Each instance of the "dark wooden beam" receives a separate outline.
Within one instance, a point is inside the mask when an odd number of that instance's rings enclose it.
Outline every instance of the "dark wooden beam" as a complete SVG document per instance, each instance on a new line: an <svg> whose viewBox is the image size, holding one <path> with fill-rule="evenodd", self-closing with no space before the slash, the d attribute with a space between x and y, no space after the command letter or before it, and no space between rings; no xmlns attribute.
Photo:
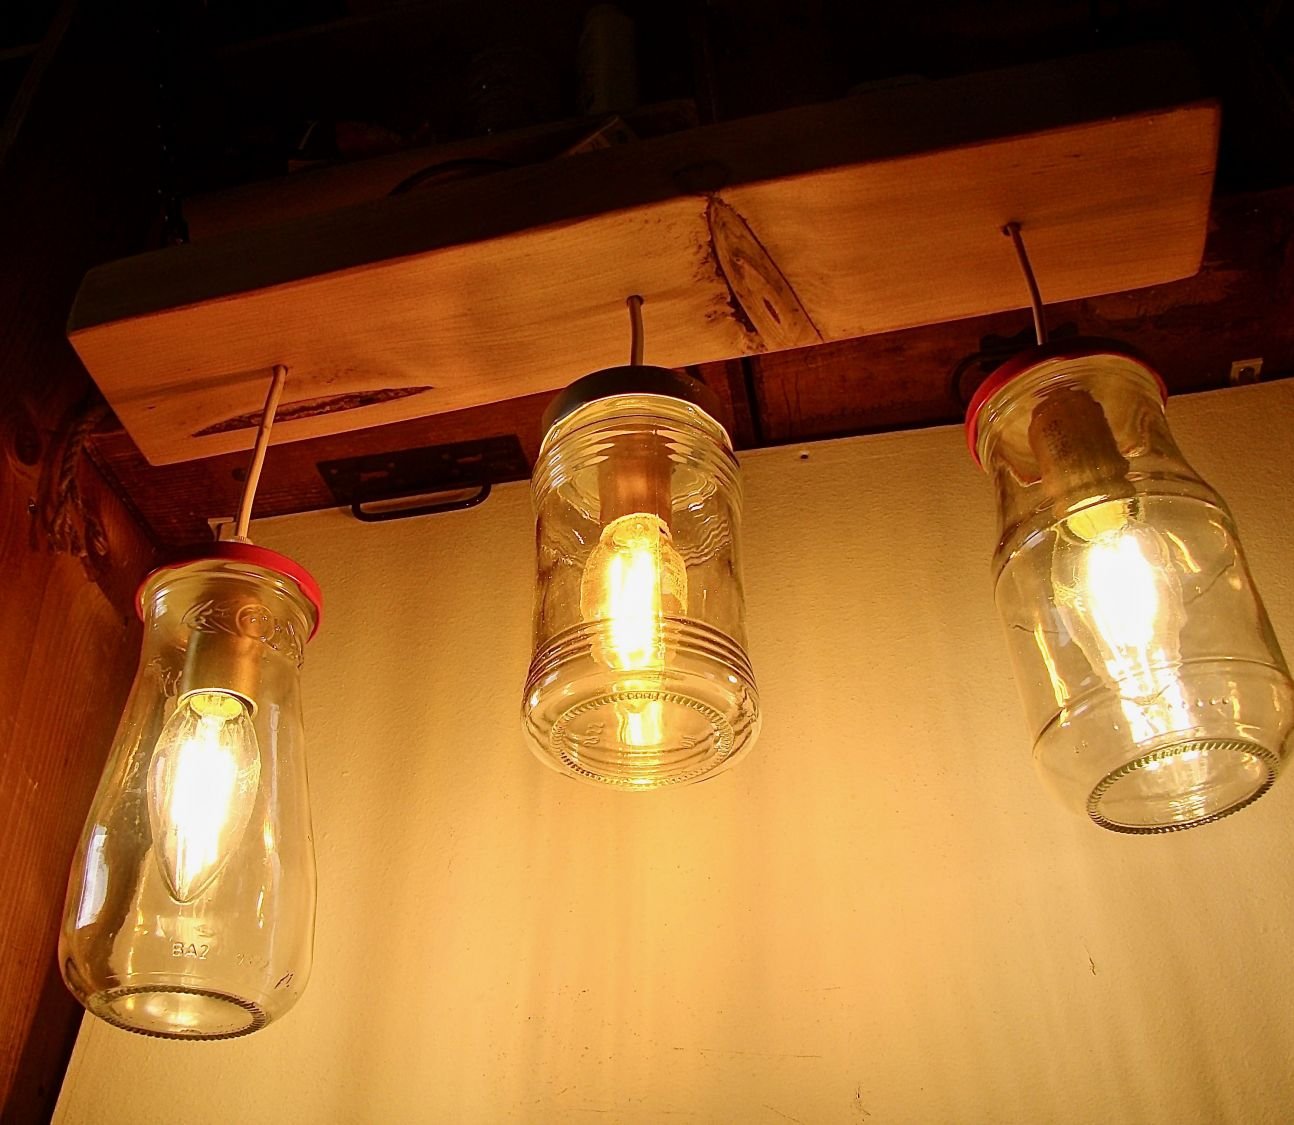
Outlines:
<svg viewBox="0 0 1294 1125"><path fill-rule="evenodd" d="M529 467L533 466L542 436L541 417L552 395L544 393L463 411L270 447L254 511L257 518L330 508L337 502L317 467L322 463L388 452L473 441L500 436L517 436ZM238 505L248 457L242 452L166 466L151 467L122 428L111 421L91 438L92 457L108 479L113 480L162 544L177 549L205 542L211 537L210 521L230 518ZM739 446L749 447L754 441L740 363L706 365L691 371L714 389L722 405L721 418Z"/></svg>
<svg viewBox="0 0 1294 1125"><path fill-rule="evenodd" d="M138 658L139 630L131 605L132 587L153 559L153 548L122 501L79 452L93 394L63 331L67 308L87 267L138 246L155 199L147 175L155 160L146 70L133 55L132 16L127 8L66 11L4 133L0 161L0 487L0 700L0 1120L25 1123L49 1119L79 1022L80 1008L59 982L55 951L68 865Z"/></svg>
<svg viewBox="0 0 1294 1125"><path fill-rule="evenodd" d="M649 106L617 117L578 118L436 145L407 148L371 158L322 163L283 175L185 199L183 209L191 241L198 242L234 232L273 226L291 220L429 187L454 179L476 179L502 170L534 164L578 152L697 127L695 104L687 100Z"/></svg>

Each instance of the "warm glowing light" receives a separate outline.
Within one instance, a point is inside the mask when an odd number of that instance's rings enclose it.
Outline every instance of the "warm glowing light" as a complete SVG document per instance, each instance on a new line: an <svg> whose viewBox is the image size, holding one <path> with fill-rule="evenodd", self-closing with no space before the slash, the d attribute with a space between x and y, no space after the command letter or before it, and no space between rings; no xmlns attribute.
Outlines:
<svg viewBox="0 0 1294 1125"><path fill-rule="evenodd" d="M687 597L686 566L673 544L667 524L657 516L638 512L617 518L606 526L585 567L581 589L581 615L585 621L603 623L601 650L608 667L630 671L659 671L664 667L663 615L684 613Z"/></svg>
<svg viewBox="0 0 1294 1125"><path fill-rule="evenodd" d="M1140 742L1190 726L1191 717L1180 680L1180 635L1186 616L1180 582L1169 547L1152 527L1133 518L1122 501L1099 505L1065 522L1074 540L1057 548L1056 597L1068 627L1094 668L1115 686L1123 700L1122 708L1135 740Z"/></svg>
<svg viewBox="0 0 1294 1125"><path fill-rule="evenodd" d="M618 704L616 711L619 740L625 745L639 749L661 746L665 739L663 704L660 700L648 700L639 702Z"/></svg>
<svg viewBox="0 0 1294 1125"><path fill-rule="evenodd" d="M659 678L665 667L664 617L686 612L687 578L685 562L674 547L668 525L656 515L635 512L612 521L605 528L585 567L581 589L581 616L585 621L599 623L599 636L594 646L595 656L612 669L636 674L621 680L619 691L648 693L642 698L616 704L617 732L620 743L633 748L661 747L666 741L663 703L649 694L659 689Z"/></svg>
<svg viewBox="0 0 1294 1125"><path fill-rule="evenodd" d="M258 790L261 756L246 703L230 693L213 691L193 693L182 700L160 733L148 774L149 816L157 863L172 896L179 902L193 901L211 884L239 843L250 818Z"/></svg>

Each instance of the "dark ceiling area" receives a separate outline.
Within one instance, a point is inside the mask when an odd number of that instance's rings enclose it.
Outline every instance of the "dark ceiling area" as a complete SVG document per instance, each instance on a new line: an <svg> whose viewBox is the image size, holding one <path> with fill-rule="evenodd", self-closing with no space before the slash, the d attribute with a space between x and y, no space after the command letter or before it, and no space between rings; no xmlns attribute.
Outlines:
<svg viewBox="0 0 1294 1125"><path fill-rule="evenodd" d="M1201 93L1221 101L1223 126L1210 235L1201 274L1181 282L1060 305L1050 310L1054 333L1116 336L1131 341L1158 362L1172 391L1185 392L1294 374L1294 333L1287 314L1294 281L1289 248L1294 219L1294 9L1279 0L1221 3L916 0L886 5L846 0L623 0L611 7L582 0L398 2L394 0L181 0L99 12L96 23L144 91L133 104L149 153L128 156L150 199L136 241L140 251L287 219L300 212L497 172L582 151L881 89L1130 46L1171 42L1186 47L1199 70ZM994 364L1030 342L1028 312L1006 313L702 366L693 370L720 393L737 446L747 448L957 421L973 388ZM491 406L273 447L256 514L271 515L337 505L320 464L482 439L515 438L528 462L537 452L543 394ZM236 504L244 457L231 455L164 467L150 466L108 410L91 400L83 438L88 453L161 547L182 547L208 535L207 520ZM0 12L0 88L12 136L76 5L30 2ZM309 198L301 172L335 169L336 198Z"/></svg>
<svg viewBox="0 0 1294 1125"><path fill-rule="evenodd" d="M162 140L168 140L176 190L186 196L292 172L311 162L354 159L585 117L599 67L634 66L634 106L689 100L696 121L707 123L842 97L880 85L919 82L1128 45L1176 40L1196 51L1205 85L1237 110L1228 125L1219 186L1244 190L1286 182L1291 156L1269 130L1289 118L1294 16L1283 2L1179 3L1157 0L1032 3L1027 0L923 0L902 5L832 0L624 0L614 6L626 18L629 38L590 14L590 0L422 0L304 0L275 3L182 0L152 5L147 20L154 50ZM50 6L32 3L25 14L20 6L5 40L29 37Z"/></svg>

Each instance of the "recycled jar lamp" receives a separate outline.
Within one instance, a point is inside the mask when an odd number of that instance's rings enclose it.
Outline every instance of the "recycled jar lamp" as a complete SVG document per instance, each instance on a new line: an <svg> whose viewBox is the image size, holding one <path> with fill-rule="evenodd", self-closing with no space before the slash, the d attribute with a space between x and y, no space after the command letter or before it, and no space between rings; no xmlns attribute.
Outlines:
<svg viewBox="0 0 1294 1125"><path fill-rule="evenodd" d="M1061 800L1102 827L1125 833L1161 833L1203 825L1246 807L1271 787L1289 751L1294 724L1294 686L1245 561L1232 517L1223 500L1182 458L1166 422L1164 382L1144 360L1123 345L1093 339L1046 343L1040 303L1018 229L1011 230L1032 290L1039 345L1003 364L979 389L967 410L967 433L972 456L994 479L1001 534L994 560L996 596L1034 741L1034 762Z"/></svg>
<svg viewBox="0 0 1294 1125"><path fill-rule="evenodd" d="M758 694L747 653L739 560L741 493L737 462L711 392L695 378L641 363L641 298L629 298L635 332L630 365L596 372L567 387L549 407L531 492L537 517L537 586L534 615L534 652L523 700L523 726L540 760L573 777L624 789L652 789L700 780L730 765L753 743L759 724Z"/></svg>
<svg viewBox="0 0 1294 1125"><path fill-rule="evenodd" d="M145 636L139 668L73 862L59 947L61 971L70 990L90 1012L115 1026L153 1036L201 1040L229 1038L256 1031L291 1007L305 987L311 967L315 898L315 869L305 764L299 682L304 646L320 624L321 593L314 579L291 559L247 541L247 522L285 370L277 367L246 486L234 541L216 543L200 556L162 566L146 578L138 595Z"/></svg>

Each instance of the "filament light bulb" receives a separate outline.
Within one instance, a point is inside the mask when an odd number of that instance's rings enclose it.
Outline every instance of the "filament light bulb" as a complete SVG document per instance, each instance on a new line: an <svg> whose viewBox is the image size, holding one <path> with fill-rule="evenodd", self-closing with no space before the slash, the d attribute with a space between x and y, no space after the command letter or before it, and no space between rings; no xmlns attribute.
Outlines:
<svg viewBox="0 0 1294 1125"><path fill-rule="evenodd" d="M1269 790L1294 741L1294 686L1247 568L1233 520L1223 501L1181 457L1166 420L1164 384L1144 360L1114 343L1071 339L1028 350L997 369L976 393L967 412L967 436L974 457L995 479L999 520L995 593L1031 729L1034 761L1042 776L1069 807L1106 829L1130 833L1170 832L1204 825L1244 808Z"/></svg>
<svg viewBox="0 0 1294 1125"><path fill-rule="evenodd" d="M729 436L717 420L718 403L704 384L679 372L637 364L593 373L568 387L550 405L531 489L536 511L537 577L533 654L521 705L528 739L542 760L570 777L638 792L692 783L726 768L751 744L758 727L758 698L746 650L739 562L740 480Z"/></svg>
<svg viewBox="0 0 1294 1125"><path fill-rule="evenodd" d="M674 546L668 526L660 517L647 513L632 513L615 519L605 527L585 567L581 585L581 617L598 626L594 656L611 669L628 673L619 684L620 699L615 705L617 736L626 746L642 749L661 746L667 738L662 701L658 698L666 660L663 618L687 612L687 576L685 562Z"/></svg>
<svg viewBox="0 0 1294 1125"><path fill-rule="evenodd" d="M1180 635L1186 619L1181 580L1170 549L1160 533L1134 516L1132 504L1112 500L1065 519L1054 556L1053 577L1057 605L1069 630L1092 665L1118 693L1131 736L1138 743L1189 727L1191 718L1180 679L1181 648Z"/></svg>
<svg viewBox="0 0 1294 1125"><path fill-rule="evenodd" d="M211 885L237 847L252 815L259 787L261 757L247 702L224 691L202 691L183 696L158 738L148 771L148 809L156 862L172 898L184 904L195 900Z"/></svg>

